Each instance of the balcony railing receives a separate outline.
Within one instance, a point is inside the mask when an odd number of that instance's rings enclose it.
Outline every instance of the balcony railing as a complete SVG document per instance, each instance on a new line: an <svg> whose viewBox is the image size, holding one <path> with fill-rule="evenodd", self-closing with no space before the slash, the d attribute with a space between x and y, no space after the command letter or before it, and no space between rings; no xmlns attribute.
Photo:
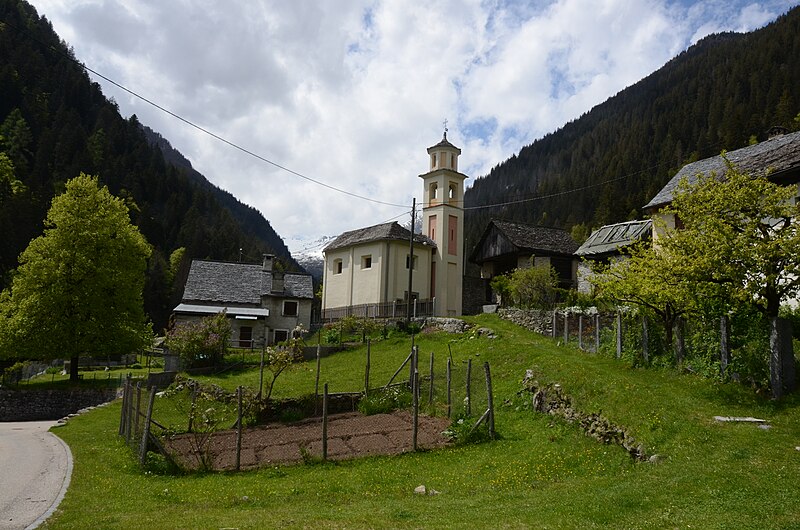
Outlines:
<svg viewBox="0 0 800 530"><path fill-rule="evenodd" d="M408 306L406 301L396 301L394 302L356 305L333 308L323 309L321 313L321 323L327 323L334 322L350 316L363 318L384 319L404 318L407 316ZM411 305L411 314L412 318L434 316L435 299L412 300Z"/></svg>

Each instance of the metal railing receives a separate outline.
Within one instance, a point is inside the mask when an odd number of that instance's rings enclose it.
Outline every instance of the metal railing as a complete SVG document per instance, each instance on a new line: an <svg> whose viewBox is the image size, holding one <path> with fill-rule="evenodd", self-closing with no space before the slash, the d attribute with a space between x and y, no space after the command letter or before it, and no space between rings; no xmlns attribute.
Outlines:
<svg viewBox="0 0 800 530"><path fill-rule="evenodd" d="M393 301L395 302L365 304L323 309L320 316L322 323L330 323L351 316L363 318L382 319L404 318L407 316L408 306L407 301ZM435 303L435 298L432 299L412 300L411 312L412 318L426 317L434 315Z"/></svg>

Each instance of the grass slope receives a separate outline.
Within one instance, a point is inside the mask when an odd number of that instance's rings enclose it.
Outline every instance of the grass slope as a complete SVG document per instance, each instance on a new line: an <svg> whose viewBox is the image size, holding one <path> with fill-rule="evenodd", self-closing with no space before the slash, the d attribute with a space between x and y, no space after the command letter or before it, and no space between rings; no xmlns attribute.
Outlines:
<svg viewBox="0 0 800 530"><path fill-rule="evenodd" d="M69 444L76 460L71 486L56 515L47 522L46 528L222 528L312 527L317 528L522 528L794 528L800 526L800 450L800 409L797 396L778 403L762 400L744 388L658 370L633 369L623 363L555 345L551 341L492 316L480 316L473 322L496 330L498 339L431 334L420 335L421 367L427 368L427 352L436 351L437 373L442 374L449 343L457 367L467 359L491 362L500 441L395 457L376 457L341 463L271 468L249 473L176 476L141 471L118 435L119 402L75 418L55 432ZM622 448L600 444L583 435L578 427L530 412L529 398L516 395L527 368L534 368L540 381L559 382L580 410L601 413L613 422L627 428L651 453L665 457L660 463L633 463ZM363 385L364 347L323 359L323 379L331 382L332 391L357 390ZM384 384L408 353L408 341L393 338L373 344L371 382ZM277 397L314 392L314 362L282 375L275 387ZM763 430L751 424L715 423L713 415L759 416L768 419L772 429ZM258 385L258 373L230 374L214 382L233 388L239 384ZM442 493L435 496L414 495L412 490L421 483Z"/></svg>

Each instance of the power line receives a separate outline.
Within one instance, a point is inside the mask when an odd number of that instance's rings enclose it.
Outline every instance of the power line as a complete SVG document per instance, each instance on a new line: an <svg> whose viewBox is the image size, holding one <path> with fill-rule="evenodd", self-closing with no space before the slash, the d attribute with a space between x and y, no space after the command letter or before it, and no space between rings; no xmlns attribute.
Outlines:
<svg viewBox="0 0 800 530"><path fill-rule="evenodd" d="M231 141L207 129L147 98L106 76L87 66L68 54L43 42L33 35L25 28L21 28L12 23L4 22L4 24L25 33L33 40L73 62L85 70L108 82L135 97L163 112L229 146L259 160L298 177L336 192L373 203L395 207L408 208L408 205L404 205L382 201L348 191L328 184L288 168Z"/></svg>

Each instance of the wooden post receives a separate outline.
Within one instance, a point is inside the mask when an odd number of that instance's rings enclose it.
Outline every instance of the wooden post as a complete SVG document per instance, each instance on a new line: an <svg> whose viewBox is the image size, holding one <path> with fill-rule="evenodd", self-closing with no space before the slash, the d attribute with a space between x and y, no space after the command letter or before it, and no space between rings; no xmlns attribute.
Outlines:
<svg viewBox="0 0 800 530"><path fill-rule="evenodd" d="M259 386L258 397L260 400L263 392L263 383L264 377L265 359L266 337L262 346L260 358L260 371Z"/></svg>
<svg viewBox="0 0 800 530"><path fill-rule="evenodd" d="M323 392L322 427L322 456L323 460L327 460L328 442L327 436L328 426L328 383L325 383Z"/></svg>
<svg viewBox="0 0 800 530"><path fill-rule="evenodd" d="M412 441L413 451L417 452L418 426L419 400L419 387L418 380L419 376L418 371L415 371L413 377L414 383L412 387L413 414L412 431Z"/></svg>
<svg viewBox="0 0 800 530"><path fill-rule="evenodd" d="M569 341L569 313L565 311L564 316L564 330L563 334L564 340L564 344L567 345Z"/></svg>
<svg viewBox="0 0 800 530"><path fill-rule="evenodd" d="M128 398L128 385L127 380L123 387L122 407L121 407L119 427L118 433L119 437L124 435L126 410Z"/></svg>
<svg viewBox="0 0 800 530"><path fill-rule="evenodd" d="M321 347L318 343L316 353L316 368L315 391L315 416L318 410L319 394L320 365L321 351Z"/></svg>
<svg viewBox="0 0 800 530"><path fill-rule="evenodd" d="M488 405L488 410L489 414L488 418L489 432L490 439L495 439L495 424L494 417L493 396L491 376L489 363L485 361L484 365L486 381Z"/></svg>
<svg viewBox="0 0 800 530"><path fill-rule="evenodd" d="M727 368L730 363L731 358L730 341L730 321L728 315L723 315L720 320L720 375L723 379L726 375Z"/></svg>
<svg viewBox="0 0 800 530"><path fill-rule="evenodd" d="M447 415L450 419L452 410L451 397L451 380L452 362L450 358L447 359L446 376L447 398Z"/></svg>
<svg viewBox="0 0 800 530"><path fill-rule="evenodd" d="M388 387L400 372L411 359L413 355L413 348L412 350L401 365L396 371L390 379L385 386Z"/></svg>
<svg viewBox="0 0 800 530"><path fill-rule="evenodd" d="M134 438L137 438L139 434L139 429L141 410L141 381L137 382L136 389L136 403L134 419Z"/></svg>
<svg viewBox="0 0 800 530"><path fill-rule="evenodd" d="M466 386L466 415L469 416L471 415L471 373L472 359L470 358L467 363Z"/></svg>
<svg viewBox="0 0 800 530"><path fill-rule="evenodd" d="M237 386L237 403L238 401L237 424L236 452L235 461L235 470L240 471L240 464L242 440L242 419L243 415L242 406L242 386Z"/></svg>
<svg viewBox="0 0 800 530"><path fill-rule="evenodd" d="M595 313L595 348L594 350L596 354L599 352L600 344L600 317L599 313Z"/></svg>
<svg viewBox="0 0 800 530"><path fill-rule="evenodd" d="M364 393L367 397L369 390L370 363L371 345L371 339L368 338L367 341L366 359L365 376L365 388Z"/></svg>
<svg viewBox="0 0 800 530"><path fill-rule="evenodd" d="M413 392L414 377L414 373L417 369L418 353L418 347L413 345L412 350L411 361L409 367L409 385Z"/></svg>
<svg viewBox="0 0 800 530"><path fill-rule="evenodd" d="M642 319L642 352L645 363L649 363L649 351L648 347L649 339L649 334L647 320L643 314Z"/></svg>
<svg viewBox="0 0 800 530"><path fill-rule="evenodd" d="M616 317L616 358L619 359L621 358L622 350L622 315L620 311L618 311Z"/></svg>
<svg viewBox="0 0 800 530"><path fill-rule="evenodd" d="M579 314L579 325L578 330L579 340L578 338L579 345L579 349L583 350L583 314Z"/></svg>
<svg viewBox="0 0 800 530"><path fill-rule="evenodd" d="M552 324L551 335L553 339L554 341L557 335L557 310L553 310L552 317Z"/></svg>
<svg viewBox="0 0 800 530"><path fill-rule="evenodd" d="M434 354L433 350L430 354L430 373L429 380L430 378L429 385L429 396L428 402L429 406L432 405L434 396Z"/></svg>
<svg viewBox="0 0 800 530"><path fill-rule="evenodd" d="M156 388L154 384L151 388L143 432L140 448L140 453L139 457L140 465L144 465L146 461L146 456L150 432L150 428L152 417L153 408L156 392Z"/></svg>

